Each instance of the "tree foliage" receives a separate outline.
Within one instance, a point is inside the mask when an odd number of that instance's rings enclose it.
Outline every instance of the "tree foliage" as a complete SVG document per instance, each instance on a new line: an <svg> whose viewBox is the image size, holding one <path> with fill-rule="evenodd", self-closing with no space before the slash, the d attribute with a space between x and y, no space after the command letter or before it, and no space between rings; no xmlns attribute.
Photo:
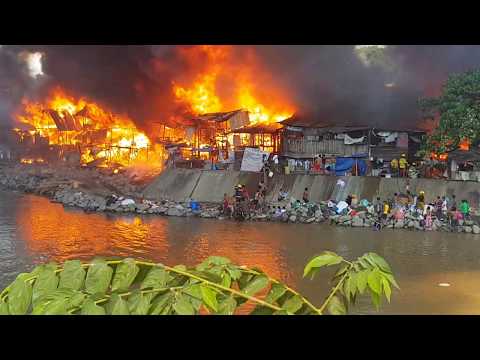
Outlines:
<svg viewBox="0 0 480 360"><path fill-rule="evenodd" d="M455 74L450 76L443 87L442 91L442 95L437 98L428 98L420 99L419 105L425 116L432 117L439 115L439 126L432 133L429 137L426 144L426 150L438 153L443 153L452 151L457 149L462 141L467 140L474 143L480 140L480 69L460 74Z"/></svg>
<svg viewBox="0 0 480 360"><path fill-rule="evenodd" d="M368 291L374 304L378 308L383 294L389 301L392 286L397 287L389 266L379 255L368 253L352 263L331 252L324 252L310 261L305 268L304 276L313 276L323 266L338 266L333 288L319 309L294 290L270 277L259 269L251 269L234 265L226 258L213 256L191 269L181 264L174 267L129 259L108 261L99 258L84 264L77 260L66 261L61 268L55 263L37 266L32 272L19 274L15 281L0 293L0 315L16 314L51 315L65 315L69 314L90 315L191 315L203 314L232 315L244 308L252 315L297 315L346 314L349 306L355 303L356 297Z"/></svg>

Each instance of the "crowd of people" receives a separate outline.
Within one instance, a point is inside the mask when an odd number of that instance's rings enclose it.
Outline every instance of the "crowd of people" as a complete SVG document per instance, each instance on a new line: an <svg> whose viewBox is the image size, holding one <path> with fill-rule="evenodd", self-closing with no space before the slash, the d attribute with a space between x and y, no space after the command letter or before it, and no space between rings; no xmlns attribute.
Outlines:
<svg viewBox="0 0 480 360"><path fill-rule="evenodd" d="M359 202L355 195L349 195L345 201L340 201L337 203L329 200L328 207L337 214L355 216L359 210L364 210L376 217L374 228L379 231L390 222L404 222L407 217L414 218L419 221L420 227L426 230L432 230L435 219L447 224L453 232L461 220L469 220L471 215L471 210L469 202L465 199L458 203L455 194L450 198L446 196L438 196L434 202L426 203L425 191L420 191L418 195L412 193L408 190L406 194L401 194L395 193L391 198L382 200L379 196L370 202L364 199Z"/></svg>
<svg viewBox="0 0 480 360"><path fill-rule="evenodd" d="M394 193L389 199L383 199L376 197L370 201L366 199L359 200L357 196L353 194L348 195L345 200L337 201L331 200L327 202L327 210L332 215L347 215L354 216L361 211L368 213L375 219L374 230L380 230L390 223L405 222L407 218L415 218L424 230L432 230L435 219L449 226L452 231L458 226L461 220L470 220L471 210L469 202L465 199L458 202L455 195L449 196L437 196L435 201L427 202L425 192L421 191L417 194L411 193L407 185L407 189L405 194ZM261 180L252 199L245 186L240 184L235 187L235 194L233 198L224 193L222 213L225 217L243 220L250 218L254 215L267 214L275 219L288 218L288 211L293 208L303 206L314 210L321 208L310 201L309 189L305 187L301 200L289 199L289 193L282 187L275 198L277 205L270 204L265 200L267 189L265 182Z"/></svg>

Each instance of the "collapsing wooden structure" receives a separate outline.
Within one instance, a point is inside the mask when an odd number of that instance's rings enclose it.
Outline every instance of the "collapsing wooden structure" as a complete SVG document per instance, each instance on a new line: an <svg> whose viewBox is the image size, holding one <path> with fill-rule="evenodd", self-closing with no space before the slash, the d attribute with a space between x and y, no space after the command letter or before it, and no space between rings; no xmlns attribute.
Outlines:
<svg viewBox="0 0 480 360"><path fill-rule="evenodd" d="M60 112L50 109L44 111L45 117L48 121L30 130L24 130L16 129L19 136L19 141L24 147L25 154L30 157L34 154L47 160L63 160L71 162L79 162L84 165L105 166L110 163L119 163L128 165L132 159L137 159L141 154L147 161L149 154L149 145L144 135L139 133L135 128L123 127L115 124L114 118L98 120L87 106L80 111L73 115L66 111Z"/></svg>

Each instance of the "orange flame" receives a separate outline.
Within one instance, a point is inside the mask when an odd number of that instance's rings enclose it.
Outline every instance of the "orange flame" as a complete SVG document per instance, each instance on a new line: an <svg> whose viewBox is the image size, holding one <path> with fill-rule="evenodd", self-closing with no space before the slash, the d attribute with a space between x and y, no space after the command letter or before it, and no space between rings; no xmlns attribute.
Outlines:
<svg viewBox="0 0 480 360"><path fill-rule="evenodd" d="M272 123L281 121L293 115L295 109L288 98L269 76L258 61L252 51L246 51L245 59L237 59L232 46L197 46L180 50L180 55L197 70L187 79L173 83L173 92L178 102L185 104L192 113L199 114L244 109L250 112L250 123ZM199 70L197 63L207 63Z"/></svg>
<svg viewBox="0 0 480 360"><path fill-rule="evenodd" d="M68 94L62 89L57 86L51 93L47 100L43 102L32 102L27 99L23 99L23 109L16 117L20 122L31 125L35 130L30 132L33 136L36 132L39 136L47 137L50 145L79 145L81 149L81 163L85 164L97 159L104 158L126 165L135 160L142 158L150 145L150 141L146 135L138 130L132 120L126 116L114 114L92 101L88 101L84 98L76 99ZM59 131L53 118L46 111L54 109L63 120L68 114L81 124L82 130ZM103 142L86 144L85 139L89 130L105 130Z"/></svg>

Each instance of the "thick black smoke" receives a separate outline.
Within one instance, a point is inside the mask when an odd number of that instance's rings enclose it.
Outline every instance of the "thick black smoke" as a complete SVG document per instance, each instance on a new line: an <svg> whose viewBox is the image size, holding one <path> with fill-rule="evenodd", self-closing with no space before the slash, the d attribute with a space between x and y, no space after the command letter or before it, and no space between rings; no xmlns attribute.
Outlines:
<svg viewBox="0 0 480 360"><path fill-rule="evenodd" d="M355 53L353 45L324 46L254 46L257 55L276 81L292 98L300 113L307 113L319 121L341 124L369 124L377 126L415 126L420 118L416 102L420 96L437 95L448 74L463 71L480 66L480 46L388 46L384 53L395 64L395 70L391 71L376 65L366 66ZM75 95L85 96L110 107L117 112L127 114L135 120L141 128L148 129L148 124L155 122L165 122L173 115L183 111L173 99L172 82L193 71L179 54L176 46L89 46L71 45L51 46L3 46L0 50L0 119L6 120L24 96L43 98L52 86L59 85ZM30 78L23 62L17 58L22 51L38 51L44 53L43 70L46 76L41 80ZM239 54L253 47L243 46L236 49ZM205 58L197 61L209 61ZM394 83L393 87L385 86Z"/></svg>

